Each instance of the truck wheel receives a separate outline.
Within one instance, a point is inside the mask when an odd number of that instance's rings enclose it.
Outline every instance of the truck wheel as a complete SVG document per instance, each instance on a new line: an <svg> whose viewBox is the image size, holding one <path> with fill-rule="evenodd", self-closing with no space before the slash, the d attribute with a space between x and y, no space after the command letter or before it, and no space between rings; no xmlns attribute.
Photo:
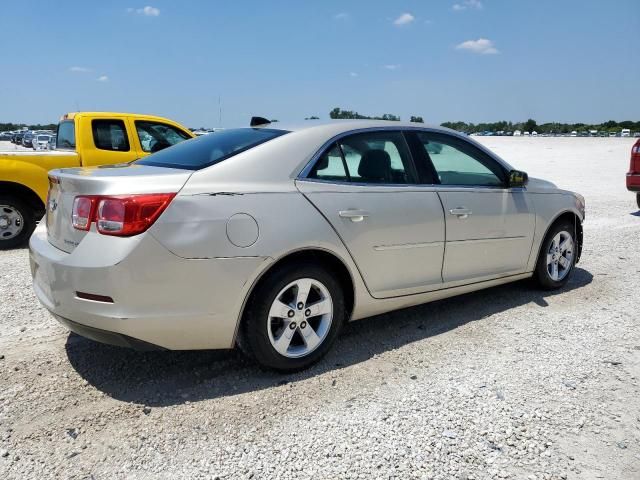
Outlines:
<svg viewBox="0 0 640 480"><path fill-rule="evenodd" d="M0 250L4 250L17 247L26 244L35 227L34 210L19 198L8 196L0 196Z"/></svg>

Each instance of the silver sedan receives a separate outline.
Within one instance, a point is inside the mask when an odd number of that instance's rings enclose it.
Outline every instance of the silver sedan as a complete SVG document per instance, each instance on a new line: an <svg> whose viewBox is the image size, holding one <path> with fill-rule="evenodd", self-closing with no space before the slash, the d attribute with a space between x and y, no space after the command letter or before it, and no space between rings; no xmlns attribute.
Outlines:
<svg viewBox="0 0 640 480"><path fill-rule="evenodd" d="M262 365L287 372L311 366L329 350L345 322L531 277L544 289L561 288L568 280L581 252L584 198L545 181L531 178L468 137L447 129L395 122L363 121L337 121L325 123L307 122L301 125L260 124L251 128L230 129L184 142L129 165L51 171L47 215L30 240L30 257L35 291L42 304L69 329L97 341L138 348L191 349L228 349L236 345Z"/></svg>

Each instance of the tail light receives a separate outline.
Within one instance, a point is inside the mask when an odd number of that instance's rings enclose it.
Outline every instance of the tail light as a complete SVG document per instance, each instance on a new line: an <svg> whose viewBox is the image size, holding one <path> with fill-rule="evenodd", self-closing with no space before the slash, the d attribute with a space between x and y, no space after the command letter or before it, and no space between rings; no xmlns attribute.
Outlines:
<svg viewBox="0 0 640 480"><path fill-rule="evenodd" d="M632 148L631 154L630 169L630 173L640 173L640 140L638 140Z"/></svg>
<svg viewBox="0 0 640 480"><path fill-rule="evenodd" d="M136 235L144 232L155 222L176 195L175 193L163 193L159 194L148 194L105 196L77 196L74 200L72 214L72 221L73 227L79 230L90 230L92 223L96 224L97 231L101 234L126 237Z"/></svg>

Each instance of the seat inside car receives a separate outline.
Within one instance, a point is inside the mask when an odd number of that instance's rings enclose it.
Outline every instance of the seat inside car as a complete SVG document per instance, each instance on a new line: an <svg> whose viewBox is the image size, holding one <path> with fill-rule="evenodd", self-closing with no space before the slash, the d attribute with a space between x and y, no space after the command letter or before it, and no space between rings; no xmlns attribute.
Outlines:
<svg viewBox="0 0 640 480"><path fill-rule="evenodd" d="M363 181L370 183L392 183L391 159L389 154L385 150L377 149L372 149L364 152L361 158L358 169L358 174Z"/></svg>

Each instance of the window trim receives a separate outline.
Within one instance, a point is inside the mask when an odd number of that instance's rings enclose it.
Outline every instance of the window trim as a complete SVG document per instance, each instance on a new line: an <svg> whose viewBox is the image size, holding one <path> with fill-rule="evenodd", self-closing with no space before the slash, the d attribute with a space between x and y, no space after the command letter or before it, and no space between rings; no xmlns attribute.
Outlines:
<svg viewBox="0 0 640 480"><path fill-rule="evenodd" d="M296 180L303 181L327 184L342 185L388 187L435 187L439 189L450 188L475 189L487 189L494 190L499 189L506 190L510 190L508 186L484 186L462 185L443 185L439 183L433 184L420 183L421 179L416 170L418 183L412 184L377 184L346 182L339 182L330 180L307 178L313 167L320 157L331 144L338 141L342 138L353 134L380 131L399 131L404 134L409 150L413 164L413 168L416 169L415 160L411 147L406 138L407 132L416 133L428 133L443 134L467 143L497 164L507 175L512 167L496 156L492 152L481 145L467 139L457 132L451 132L443 129L427 127L413 126L386 126L384 127L365 127L342 132L328 139L314 154L296 177ZM435 169L429 159L430 166Z"/></svg>
<svg viewBox="0 0 640 480"><path fill-rule="evenodd" d="M393 127L372 127L352 130L340 133L324 143L322 147L317 151L296 178L296 180L303 180L313 182L341 185L387 187L413 187L421 185L411 146L409 144L405 135L405 131L411 129L408 127ZM379 183L357 182L351 181L351 179L346 160L340 141L346 137L375 132L384 132L397 133L402 137L409 159L409 167L407 171L415 183ZM309 178L309 175L318 161L334 144L338 146L348 178L348 181L341 181Z"/></svg>
<svg viewBox="0 0 640 480"><path fill-rule="evenodd" d="M91 118L91 129L93 146L98 150L111 152L122 153L128 153L132 151L131 144L129 137L129 132L125 120L121 118ZM102 122L115 124L117 122L121 122L127 148L126 150L122 150L110 148L102 148L96 144L96 131L94 125L97 122Z"/></svg>

